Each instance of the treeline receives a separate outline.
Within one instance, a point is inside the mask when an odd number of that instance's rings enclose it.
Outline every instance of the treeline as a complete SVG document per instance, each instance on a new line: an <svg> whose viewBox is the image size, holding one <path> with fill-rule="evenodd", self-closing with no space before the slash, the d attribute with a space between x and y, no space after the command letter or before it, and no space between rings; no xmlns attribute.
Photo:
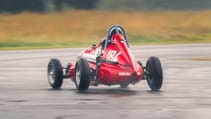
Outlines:
<svg viewBox="0 0 211 119"><path fill-rule="evenodd" d="M57 11L60 11L66 8L79 9L92 9L96 8L96 6L99 0L0 0L0 12L4 12L17 13L24 11L30 11L41 12L45 12L49 10L49 9Z"/></svg>
<svg viewBox="0 0 211 119"><path fill-rule="evenodd" d="M101 9L122 10L199 10L210 9L211 7L211 0L101 0L101 2L98 7Z"/></svg>
<svg viewBox="0 0 211 119"><path fill-rule="evenodd" d="M55 10L60 11L65 8L65 6L69 8L78 9L94 9L96 8L98 3L100 0L49 0L48 4L52 4L53 3L55 7Z"/></svg>
<svg viewBox="0 0 211 119"><path fill-rule="evenodd" d="M19 12L24 10L35 11L43 11L45 8L43 2L45 1L41 0L0 0L0 11L7 12Z"/></svg>
<svg viewBox="0 0 211 119"><path fill-rule="evenodd" d="M197 10L210 9L211 7L211 0L0 0L0 12L4 12L17 13L24 11L46 12L51 11L60 11L64 9L95 9L116 10L166 10Z"/></svg>

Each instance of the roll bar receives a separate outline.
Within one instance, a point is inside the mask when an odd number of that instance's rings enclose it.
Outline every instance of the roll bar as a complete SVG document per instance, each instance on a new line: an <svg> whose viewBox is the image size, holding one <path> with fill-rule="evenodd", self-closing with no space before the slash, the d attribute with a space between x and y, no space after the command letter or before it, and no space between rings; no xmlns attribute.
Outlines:
<svg viewBox="0 0 211 119"><path fill-rule="evenodd" d="M126 41L128 48L129 46L129 45L126 33L124 29L124 28L119 25L115 25L111 27L110 27L108 31L107 32L107 36L105 40L104 51L106 49L109 43L111 43L112 34L112 30L113 32L115 30L117 34L119 34L119 30L123 32L123 36L125 41Z"/></svg>

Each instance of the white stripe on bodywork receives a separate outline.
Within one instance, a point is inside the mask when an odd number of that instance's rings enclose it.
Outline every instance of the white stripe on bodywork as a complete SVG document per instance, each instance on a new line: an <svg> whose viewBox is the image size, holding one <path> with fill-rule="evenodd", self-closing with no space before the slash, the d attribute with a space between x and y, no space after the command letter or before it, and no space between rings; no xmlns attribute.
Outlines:
<svg viewBox="0 0 211 119"><path fill-rule="evenodd" d="M93 55L91 54L86 53L82 55L82 57L87 59L89 61L96 62L96 55Z"/></svg>

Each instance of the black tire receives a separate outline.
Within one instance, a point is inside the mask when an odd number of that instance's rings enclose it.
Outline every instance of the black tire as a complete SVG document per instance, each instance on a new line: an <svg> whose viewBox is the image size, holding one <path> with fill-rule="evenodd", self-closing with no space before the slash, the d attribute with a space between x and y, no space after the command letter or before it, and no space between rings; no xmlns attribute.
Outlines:
<svg viewBox="0 0 211 119"><path fill-rule="evenodd" d="M159 58L153 56L151 57L147 60L146 69L146 76L148 84L151 89L151 90L155 91L159 91L162 86L163 80L163 73L161 64Z"/></svg>
<svg viewBox="0 0 211 119"><path fill-rule="evenodd" d="M87 60L83 58L80 58L77 62L75 68L75 84L77 89L81 91L86 90L89 88L90 82L90 70L89 65Z"/></svg>
<svg viewBox="0 0 211 119"><path fill-rule="evenodd" d="M48 68L48 81L50 85L53 89L60 89L63 83L63 73L62 66L59 60L57 59L52 59L49 61Z"/></svg>

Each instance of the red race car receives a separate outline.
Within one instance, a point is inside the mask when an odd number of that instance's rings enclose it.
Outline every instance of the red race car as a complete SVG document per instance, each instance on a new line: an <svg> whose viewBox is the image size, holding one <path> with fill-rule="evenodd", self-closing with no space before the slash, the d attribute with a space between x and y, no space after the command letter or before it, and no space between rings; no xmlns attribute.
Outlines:
<svg viewBox="0 0 211 119"><path fill-rule="evenodd" d="M142 80L147 80L149 86L153 91L157 91L161 88L163 80L163 76L162 67L159 58L152 56L147 61L146 66L143 66L141 62L136 60L133 55L130 49L127 37L125 31L121 26L115 25L108 30L107 37L97 45L94 45L90 48L83 51L78 55L78 60L73 64L69 64L64 69L58 59L51 59L48 65L48 79L50 86L54 89L59 89L62 85L64 78L70 78L74 82L77 89L81 91L87 90L91 86L97 86L101 84L110 86L113 85L119 85L123 88L127 87L130 84L135 84Z"/></svg>

